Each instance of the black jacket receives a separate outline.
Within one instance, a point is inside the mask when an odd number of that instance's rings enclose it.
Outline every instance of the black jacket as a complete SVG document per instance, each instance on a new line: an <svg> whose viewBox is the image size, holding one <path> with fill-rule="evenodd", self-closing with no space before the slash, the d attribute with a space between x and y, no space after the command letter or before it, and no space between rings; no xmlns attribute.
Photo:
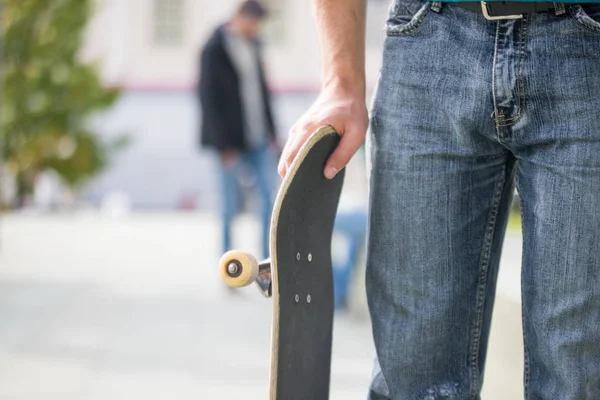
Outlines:
<svg viewBox="0 0 600 400"><path fill-rule="evenodd" d="M209 39L201 53L200 72L198 91L202 111L201 122L201 142L203 146L222 150L229 149L242 150L246 149L244 114L240 91L240 84L238 74L225 48L224 26L220 26ZM259 71L264 102L264 107L268 131L266 133L271 140L275 140L275 131L270 103L270 94L267 87L262 63L259 58Z"/></svg>

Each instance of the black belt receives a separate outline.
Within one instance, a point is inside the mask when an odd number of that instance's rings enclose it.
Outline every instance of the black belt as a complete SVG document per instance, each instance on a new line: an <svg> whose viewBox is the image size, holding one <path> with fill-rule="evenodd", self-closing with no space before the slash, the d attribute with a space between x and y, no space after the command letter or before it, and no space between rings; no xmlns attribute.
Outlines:
<svg viewBox="0 0 600 400"><path fill-rule="evenodd" d="M485 17L490 20L503 19L520 19L525 14L555 11L555 2L497 2L493 2L464 2L448 3L475 11L482 12Z"/></svg>

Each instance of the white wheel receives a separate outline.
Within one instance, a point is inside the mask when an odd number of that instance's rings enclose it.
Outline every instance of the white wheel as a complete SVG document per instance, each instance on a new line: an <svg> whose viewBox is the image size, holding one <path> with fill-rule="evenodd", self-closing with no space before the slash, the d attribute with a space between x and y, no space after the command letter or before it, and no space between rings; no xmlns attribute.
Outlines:
<svg viewBox="0 0 600 400"><path fill-rule="evenodd" d="M247 286L254 282L259 272L258 262L256 258L250 254L241 251L231 250L224 254L219 261L219 274L224 283L231 287L242 287Z"/></svg>

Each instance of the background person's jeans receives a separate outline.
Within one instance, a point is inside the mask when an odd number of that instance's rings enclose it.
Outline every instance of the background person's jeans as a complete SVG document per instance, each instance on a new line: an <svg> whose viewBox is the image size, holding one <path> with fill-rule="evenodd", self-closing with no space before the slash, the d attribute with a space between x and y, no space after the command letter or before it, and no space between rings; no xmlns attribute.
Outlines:
<svg viewBox="0 0 600 400"><path fill-rule="evenodd" d="M378 360L370 390L370 399L479 399L500 255L515 178L521 195L524 242L522 272L526 399L600 400L600 22L600 7L587 5L588 16L579 5L566 5L565 12L534 14L520 20L494 22L485 20L482 14L446 4L401 0L394 3L388 23L382 71L373 106L369 143L372 169L370 175L371 194L367 270L367 290Z"/></svg>
<svg viewBox="0 0 600 400"><path fill-rule="evenodd" d="M223 252L231 250L232 246L231 228L233 220L237 214L241 197L239 178L241 174L253 174L256 179L256 188L260 197L261 205L260 215L262 224L261 247L264 259L269 256L269 236L270 220L276 182L275 154L269 145L265 144L254 149L238 153L239 157L236 163L229 167L221 165L222 212L222 236Z"/></svg>
<svg viewBox="0 0 600 400"><path fill-rule="evenodd" d="M357 265L361 251L364 249L367 223L367 214L365 209L360 208L349 210L339 210L336 216L334 230L334 235L340 235L346 240L347 248L346 255L340 259L333 258L334 294L335 305L337 309L344 308L347 304L349 290L352 276L354 270Z"/></svg>

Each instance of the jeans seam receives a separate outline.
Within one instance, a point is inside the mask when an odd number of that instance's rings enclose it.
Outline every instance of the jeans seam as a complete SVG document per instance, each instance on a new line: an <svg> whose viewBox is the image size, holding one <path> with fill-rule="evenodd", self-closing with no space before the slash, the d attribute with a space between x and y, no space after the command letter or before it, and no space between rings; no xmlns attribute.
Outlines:
<svg viewBox="0 0 600 400"><path fill-rule="evenodd" d="M522 330L524 357L524 400L528 400L529 398L530 365L530 360L529 351L527 345L527 338L525 326L525 305L523 301L524 297L524 286L525 285L521 284L521 296ZM520 213L521 223L523 224L524 207L525 207L524 203L521 197L520 206ZM521 192L520 187L519 180L517 176L516 182L519 193ZM524 239L522 242L522 254L524 254ZM521 276L521 282L523 282L523 269L522 267Z"/></svg>
<svg viewBox="0 0 600 400"><path fill-rule="evenodd" d="M432 4L428 2L423 5L412 18L409 22L404 25L401 25L397 30L393 27L388 26L386 29L386 37L395 37L410 36L418 32L423 23L427 16L429 10L431 10Z"/></svg>
<svg viewBox="0 0 600 400"><path fill-rule="evenodd" d="M517 99L517 112L513 117L507 118L497 118L496 125L498 127L504 127L509 126L517 122L522 115L525 92L524 66L526 62L526 44L528 36L527 20L527 16L523 16L522 21L522 28L520 32L519 49L519 55L518 59L519 67L519 76L517 82L517 91L516 95ZM497 43L499 28L499 23L496 38L496 47Z"/></svg>
<svg viewBox="0 0 600 400"><path fill-rule="evenodd" d="M500 26L498 22L496 25L496 31L494 43L494 51L492 65L492 96L494 111L494 115L497 120L499 111L497 105L496 86L497 81L496 74L496 70L498 54L498 42ZM497 121L496 124L497 126Z"/></svg>
<svg viewBox="0 0 600 400"><path fill-rule="evenodd" d="M586 12L581 9L581 5L569 5L567 8L572 19L582 27L588 31L596 34L600 33L600 24L598 25L592 24L585 20L581 15L582 12Z"/></svg>
<svg viewBox="0 0 600 400"><path fill-rule="evenodd" d="M471 383L471 389L469 398L474 400L478 398L480 376L478 367L479 361L481 338L485 303L487 288L487 276L491 255L499 207L506 178L506 163L502 167L502 176L495 189L492 206L486 227L486 231L484 236L484 240L479 269L479 275L476 296L476 308L471 337L471 342L470 367L472 376Z"/></svg>
<svg viewBox="0 0 600 400"><path fill-rule="evenodd" d="M504 125L500 126L506 126L512 123L521 116L522 110L522 94L524 94L524 76L523 72L525 61L524 39L527 33L526 16L522 18L523 24L522 30L520 31L519 48L519 55L518 59L519 67L519 74L517 86L517 113L512 117L503 119Z"/></svg>

